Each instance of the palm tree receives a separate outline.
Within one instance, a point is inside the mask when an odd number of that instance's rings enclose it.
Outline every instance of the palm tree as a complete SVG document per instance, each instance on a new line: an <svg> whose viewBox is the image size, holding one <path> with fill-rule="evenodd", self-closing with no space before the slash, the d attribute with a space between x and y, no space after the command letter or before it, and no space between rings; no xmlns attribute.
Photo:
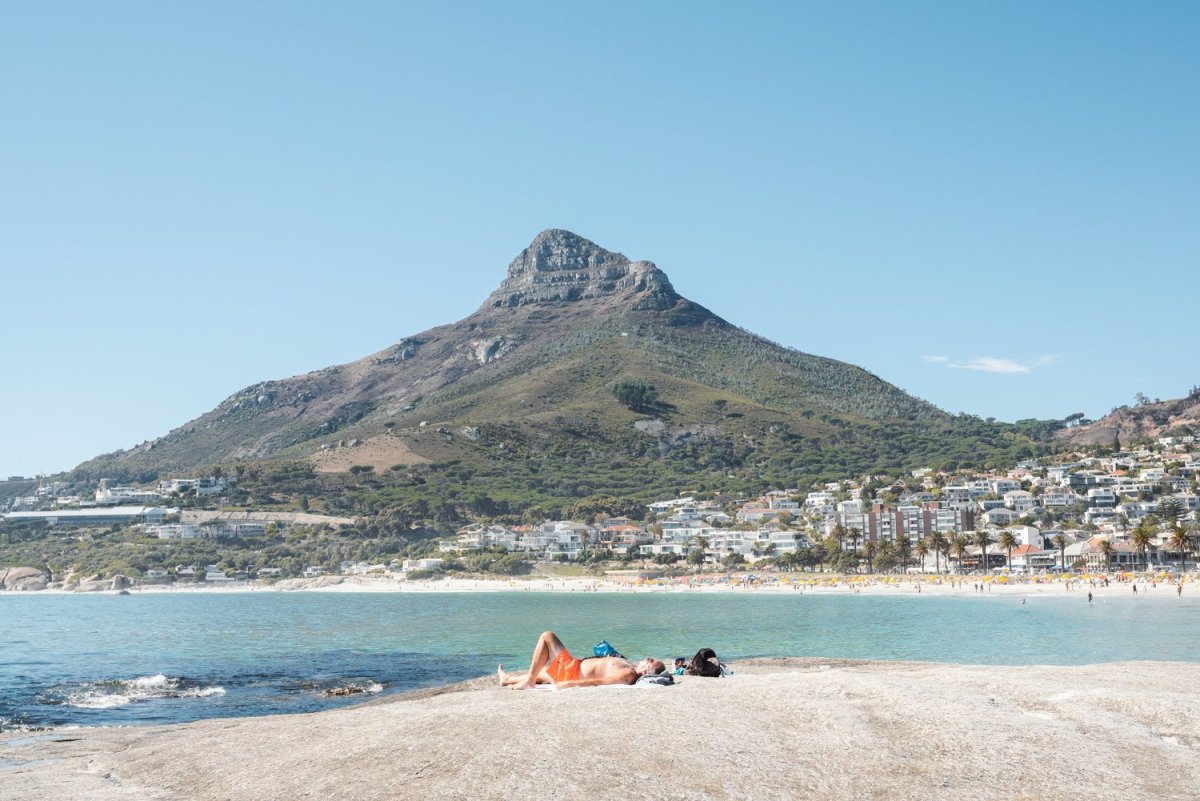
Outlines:
<svg viewBox="0 0 1200 801"><path fill-rule="evenodd" d="M949 540L948 551L954 553L958 558L960 571L961 570L963 558L970 544L970 542L965 535L956 534Z"/></svg>
<svg viewBox="0 0 1200 801"><path fill-rule="evenodd" d="M981 548L981 560L985 569L985 573L990 573L990 568L987 557L987 547L994 543L988 531L981 529L975 533L973 540L973 544Z"/></svg>
<svg viewBox="0 0 1200 801"><path fill-rule="evenodd" d="M689 539L689 550L686 556L689 563L699 566L703 564L705 555L709 546L709 539L703 536L698 534ZM698 553L698 558L692 555Z"/></svg>
<svg viewBox="0 0 1200 801"><path fill-rule="evenodd" d="M840 551L844 549L844 541L847 536L847 531L841 522L838 522L835 526L832 535L836 540L838 544L838 550Z"/></svg>
<svg viewBox="0 0 1200 801"><path fill-rule="evenodd" d="M1192 543L1191 538L1187 530L1183 525L1177 521L1171 524L1170 530L1171 534L1166 544L1169 550L1177 552L1180 558L1180 572L1183 572L1186 562L1186 555L1192 549Z"/></svg>
<svg viewBox="0 0 1200 801"><path fill-rule="evenodd" d="M907 567L912 559L912 542L908 536L902 536L897 538L894 544L894 548L897 562L901 567Z"/></svg>
<svg viewBox="0 0 1200 801"><path fill-rule="evenodd" d="M1108 572L1110 568L1112 556L1116 550L1109 538L1103 538L1098 543L1098 547L1105 560L1105 571Z"/></svg>
<svg viewBox="0 0 1200 801"><path fill-rule="evenodd" d="M940 555L945 554L948 568L949 566L949 556L950 540L941 531L934 531L928 535L930 546L933 550L935 554L935 571L940 574L940 566L939 559ZM950 536L953 537L954 531L949 531Z"/></svg>
<svg viewBox="0 0 1200 801"><path fill-rule="evenodd" d="M825 560L825 538L818 533L814 533L810 538L818 560L818 567L823 571Z"/></svg>
<svg viewBox="0 0 1200 801"><path fill-rule="evenodd" d="M873 561L878 549L877 544L875 540L869 540L865 543L864 550L864 554L867 560L868 574L873 574Z"/></svg>
<svg viewBox="0 0 1200 801"><path fill-rule="evenodd" d="M1135 548L1142 556L1143 569L1148 570L1148 551L1151 545L1154 543L1155 535L1154 529L1143 520L1138 523L1133 532L1131 539Z"/></svg>
<svg viewBox="0 0 1200 801"><path fill-rule="evenodd" d="M922 572L924 572L925 559L930 551L929 538L927 537L917 541L914 550L920 562Z"/></svg>
<svg viewBox="0 0 1200 801"><path fill-rule="evenodd" d="M1065 549L1068 543L1067 539L1063 533L1058 533L1051 539L1060 552L1061 567L1065 573L1067 568L1065 560Z"/></svg>
<svg viewBox="0 0 1200 801"><path fill-rule="evenodd" d="M1019 542L1011 530L1005 529L1001 534L997 541L998 546L1006 550L1007 555L1006 562L1006 566L1009 573L1011 573L1012 566L1011 561L1012 550L1019 545Z"/></svg>

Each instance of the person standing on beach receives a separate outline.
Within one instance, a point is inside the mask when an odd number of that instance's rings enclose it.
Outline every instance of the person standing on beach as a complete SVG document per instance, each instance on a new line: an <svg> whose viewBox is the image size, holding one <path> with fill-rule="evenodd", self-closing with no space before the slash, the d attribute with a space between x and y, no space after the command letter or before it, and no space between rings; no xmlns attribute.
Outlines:
<svg viewBox="0 0 1200 801"><path fill-rule="evenodd" d="M1088 595L1088 603L1091 604L1093 600L1093 594L1089 590Z"/></svg>

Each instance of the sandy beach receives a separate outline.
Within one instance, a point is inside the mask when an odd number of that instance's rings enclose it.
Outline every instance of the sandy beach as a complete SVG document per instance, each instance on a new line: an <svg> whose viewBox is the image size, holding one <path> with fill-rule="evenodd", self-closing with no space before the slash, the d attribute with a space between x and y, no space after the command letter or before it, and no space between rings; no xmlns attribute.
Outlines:
<svg viewBox="0 0 1200 801"><path fill-rule="evenodd" d="M181 592L404 592L427 593L497 592L695 593L769 593L831 595L911 595L925 597L972 596L1002 596L1031 599L1042 597L1071 596L1086 602L1089 591L1096 602L1126 599L1132 601L1195 599L1200 596L1200 577L1192 572L1183 576L1183 593L1179 593L1175 579L1165 574L1091 574L1063 576L1013 577L1003 575L950 577L946 576L843 575L804 573L788 573L756 578L735 573L641 580L622 577L558 577L484 578L448 577L435 580L408 581L401 576L330 576L308 579L291 579L268 584L238 582L227 585L145 585L133 588L132 593Z"/></svg>
<svg viewBox="0 0 1200 801"><path fill-rule="evenodd" d="M512 691L495 687L493 677L315 714L204 721L168 727L66 730L0 739L0 800L261 801L292 799L472 799L621 797L640 799L939 799L1073 801L1195 800L1200 794L1200 706L1194 702L1200 664L1138 662L1076 667L998 667L808 659L741 662L729 679L685 678L677 687Z"/></svg>

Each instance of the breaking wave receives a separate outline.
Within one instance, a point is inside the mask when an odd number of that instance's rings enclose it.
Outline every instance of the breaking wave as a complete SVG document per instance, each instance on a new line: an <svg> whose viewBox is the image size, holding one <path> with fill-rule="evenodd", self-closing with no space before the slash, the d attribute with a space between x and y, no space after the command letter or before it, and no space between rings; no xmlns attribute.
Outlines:
<svg viewBox="0 0 1200 801"><path fill-rule="evenodd" d="M188 685L187 680L158 675L142 677L126 680L114 680L81 684L76 688L63 691L59 702L65 706L84 709L108 709L150 700L180 698L203 698L224 695L226 690L220 686L210 686Z"/></svg>

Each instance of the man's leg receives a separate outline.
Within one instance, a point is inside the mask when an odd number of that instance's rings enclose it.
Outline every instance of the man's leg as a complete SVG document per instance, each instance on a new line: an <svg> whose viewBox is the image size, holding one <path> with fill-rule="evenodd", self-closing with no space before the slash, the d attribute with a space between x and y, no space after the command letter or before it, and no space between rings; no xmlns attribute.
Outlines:
<svg viewBox="0 0 1200 801"><path fill-rule="evenodd" d="M511 686L515 689L524 689L537 683L544 669L559 651L565 647L559 638L551 631L546 631L539 638L532 654L529 671L521 676L517 676L503 672L502 665L498 672L502 685Z"/></svg>
<svg viewBox="0 0 1200 801"><path fill-rule="evenodd" d="M502 662L498 667L497 673L501 686L511 686L524 681L529 674L525 672L511 673L505 670ZM538 674L537 683L552 683L545 669Z"/></svg>

